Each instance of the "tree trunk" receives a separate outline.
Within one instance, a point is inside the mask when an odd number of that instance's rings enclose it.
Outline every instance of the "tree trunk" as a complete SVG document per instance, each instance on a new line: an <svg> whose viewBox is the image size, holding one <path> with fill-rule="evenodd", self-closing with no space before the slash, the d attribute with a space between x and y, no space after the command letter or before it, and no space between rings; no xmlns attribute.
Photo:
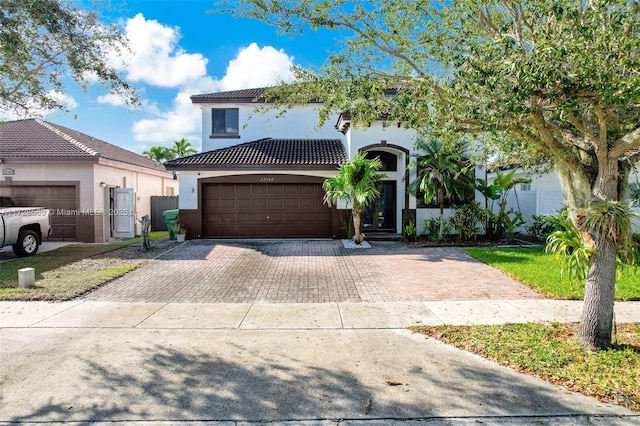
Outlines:
<svg viewBox="0 0 640 426"><path fill-rule="evenodd" d="M356 209L352 209L352 215L354 227L354 233L353 240L356 244L360 244L364 241L364 237L361 232L361 213L360 211Z"/></svg>
<svg viewBox="0 0 640 426"><path fill-rule="evenodd" d="M591 259L591 267L586 280L583 310L577 335L581 345L591 351L597 351L611 347L613 319L615 284L616 262L616 246L612 241L594 236L596 240L596 252Z"/></svg>
<svg viewBox="0 0 640 426"><path fill-rule="evenodd" d="M580 343L583 347L591 351L603 350L611 346L613 319L617 247L614 241L608 236L590 235L594 239L596 252L592 256L590 262L590 269L586 279L583 310L577 336ZM566 203L575 222L576 213L587 207L591 201L619 201L619 188L624 187L619 179L626 179L626 174L619 167L618 161L607 158L606 153L601 153L597 160L598 166L597 173L591 175L586 168L581 170L571 170L561 167L557 167L562 185Z"/></svg>
<svg viewBox="0 0 640 426"><path fill-rule="evenodd" d="M444 223L444 209L445 201L444 203L445 192L444 187L443 185L439 185L439 199L440 215L440 219L438 241L442 241L444 238L443 239Z"/></svg>
<svg viewBox="0 0 640 426"><path fill-rule="evenodd" d="M146 251L150 250L151 246L150 238L149 237L149 233L151 221L149 216L145 214L140 221L141 225L141 250L146 252Z"/></svg>

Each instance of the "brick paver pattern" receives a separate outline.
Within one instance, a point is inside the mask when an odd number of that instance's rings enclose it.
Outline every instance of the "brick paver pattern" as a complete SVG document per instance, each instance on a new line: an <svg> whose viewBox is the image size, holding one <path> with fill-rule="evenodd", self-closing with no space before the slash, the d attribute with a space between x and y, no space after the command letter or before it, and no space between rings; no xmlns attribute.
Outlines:
<svg viewBox="0 0 640 426"><path fill-rule="evenodd" d="M445 300L508 299L541 298L539 294L502 273L475 260L455 248L412 248L398 242L374 241L369 249L346 249L340 240L269 240L241 241L199 240L189 242L87 295L85 299L107 301L177 303L240 303L264 302L279 303L365 302L399 302Z"/></svg>

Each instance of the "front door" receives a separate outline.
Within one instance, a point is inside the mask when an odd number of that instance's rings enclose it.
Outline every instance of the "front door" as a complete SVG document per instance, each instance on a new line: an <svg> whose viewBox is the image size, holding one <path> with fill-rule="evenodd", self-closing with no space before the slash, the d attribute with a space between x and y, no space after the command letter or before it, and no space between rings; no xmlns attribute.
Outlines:
<svg viewBox="0 0 640 426"><path fill-rule="evenodd" d="M113 191L111 215L112 233L112 237L117 238L132 238L135 236L134 221L134 195L133 188L114 188Z"/></svg>
<svg viewBox="0 0 640 426"><path fill-rule="evenodd" d="M374 203L370 205L364 210L362 219L363 231L374 231L396 233L396 181L383 181L380 188L381 194L380 198Z"/></svg>

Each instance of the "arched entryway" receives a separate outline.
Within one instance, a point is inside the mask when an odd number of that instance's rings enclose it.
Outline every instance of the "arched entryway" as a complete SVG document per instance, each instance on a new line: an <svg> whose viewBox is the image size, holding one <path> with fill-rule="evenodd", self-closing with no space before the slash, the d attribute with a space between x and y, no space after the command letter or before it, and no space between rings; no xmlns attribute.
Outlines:
<svg viewBox="0 0 640 426"><path fill-rule="evenodd" d="M377 202L369 206L363 213L363 232L367 233L394 234L401 232L403 220L403 210L409 205L406 193L406 183L403 179L404 174L409 157L409 151L399 146L381 143L364 147L360 151L365 153L368 158L380 158L382 165L381 173L385 173L388 177L381 182L381 195Z"/></svg>

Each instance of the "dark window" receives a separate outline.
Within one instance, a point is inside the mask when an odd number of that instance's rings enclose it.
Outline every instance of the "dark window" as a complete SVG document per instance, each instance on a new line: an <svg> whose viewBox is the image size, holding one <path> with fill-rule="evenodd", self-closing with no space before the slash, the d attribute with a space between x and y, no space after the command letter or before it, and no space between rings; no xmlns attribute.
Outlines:
<svg viewBox="0 0 640 426"><path fill-rule="evenodd" d="M377 157L381 160L382 166L381 171L397 171L397 156L392 153L384 151L372 151L366 151L366 158L372 159Z"/></svg>
<svg viewBox="0 0 640 426"><path fill-rule="evenodd" d="M239 135L239 111L236 107L235 109L212 109L212 136Z"/></svg>
<svg viewBox="0 0 640 426"><path fill-rule="evenodd" d="M365 208L362 214L362 224L363 230L392 232L396 231L396 181L382 181L380 188L381 196L376 202L371 204Z"/></svg>

